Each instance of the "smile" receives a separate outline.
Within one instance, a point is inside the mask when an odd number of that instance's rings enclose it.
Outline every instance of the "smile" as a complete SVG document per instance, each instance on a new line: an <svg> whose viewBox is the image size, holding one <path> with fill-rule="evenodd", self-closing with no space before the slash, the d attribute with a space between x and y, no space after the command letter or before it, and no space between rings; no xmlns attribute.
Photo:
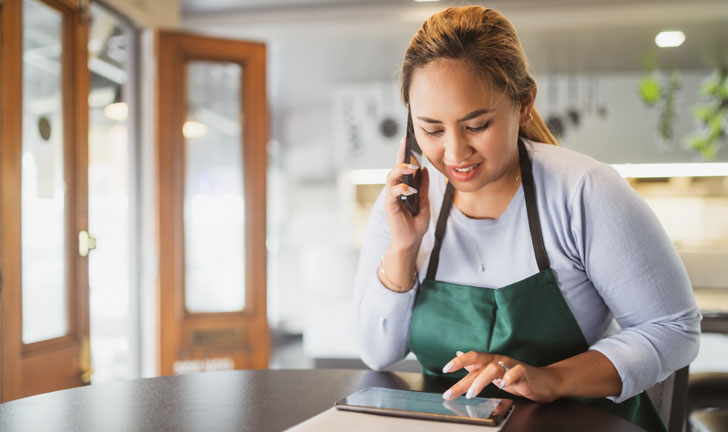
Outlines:
<svg viewBox="0 0 728 432"><path fill-rule="evenodd" d="M455 171L462 173L467 173L472 171L477 168L480 164L479 162L478 164L472 165L468 167L464 168L455 168L454 167Z"/></svg>

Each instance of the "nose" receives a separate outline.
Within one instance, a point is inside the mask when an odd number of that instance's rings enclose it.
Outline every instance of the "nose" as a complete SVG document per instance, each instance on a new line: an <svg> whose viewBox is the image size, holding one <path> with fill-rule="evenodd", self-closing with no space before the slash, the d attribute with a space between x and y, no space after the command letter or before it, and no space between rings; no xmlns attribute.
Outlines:
<svg viewBox="0 0 728 432"><path fill-rule="evenodd" d="M444 162L449 165L458 165L464 162L476 153L476 150L470 146L466 139L461 134L451 133L445 143Z"/></svg>

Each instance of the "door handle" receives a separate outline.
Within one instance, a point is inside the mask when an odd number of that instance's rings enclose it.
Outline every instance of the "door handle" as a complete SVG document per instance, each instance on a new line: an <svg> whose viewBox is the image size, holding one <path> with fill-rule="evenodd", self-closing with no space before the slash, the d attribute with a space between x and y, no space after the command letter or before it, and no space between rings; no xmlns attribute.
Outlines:
<svg viewBox="0 0 728 432"><path fill-rule="evenodd" d="M87 257L90 251L96 249L96 239L90 235L86 230L79 232L79 253L81 257Z"/></svg>

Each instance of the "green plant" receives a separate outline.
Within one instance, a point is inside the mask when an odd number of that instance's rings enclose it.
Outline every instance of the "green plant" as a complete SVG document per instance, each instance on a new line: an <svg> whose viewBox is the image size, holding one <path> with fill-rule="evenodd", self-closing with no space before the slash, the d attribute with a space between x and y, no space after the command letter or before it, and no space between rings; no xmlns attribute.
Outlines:
<svg viewBox="0 0 728 432"><path fill-rule="evenodd" d="M702 99L701 103L693 107L692 113L698 124L698 129L686 138L690 148L700 153L705 160L714 160L719 149L725 142L728 135L727 131L728 125L728 68L720 68L704 81L700 89Z"/></svg>
<svg viewBox="0 0 728 432"><path fill-rule="evenodd" d="M655 72L645 77L638 82L638 94L640 99L650 108L660 104L660 121L658 127L658 131L662 139L666 141L671 141L673 137L674 127L677 116L675 105L675 99L677 94L681 87L681 81L680 76L677 71L672 71L666 81L663 79Z"/></svg>
<svg viewBox="0 0 728 432"><path fill-rule="evenodd" d="M653 73L653 74L645 77L638 82L638 93L642 101L649 107L656 105L660 98L661 88L657 75Z"/></svg>

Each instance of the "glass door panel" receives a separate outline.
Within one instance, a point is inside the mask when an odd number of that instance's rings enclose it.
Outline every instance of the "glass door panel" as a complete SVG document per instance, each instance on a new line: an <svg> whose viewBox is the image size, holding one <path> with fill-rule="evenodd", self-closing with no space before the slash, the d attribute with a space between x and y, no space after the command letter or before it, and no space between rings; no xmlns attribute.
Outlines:
<svg viewBox="0 0 728 432"><path fill-rule="evenodd" d="M89 231L97 240L97 248L89 255L90 335L94 374L93 384L136 376L134 355L136 351L134 334L139 328L135 320L137 304L133 300L134 262L134 210L136 197L134 193L135 153L134 127L136 107L133 103L135 94L134 67L136 31L121 18L98 3L93 3L90 8L91 18L88 48L88 67L90 72L89 113L89 150L88 185Z"/></svg>
<svg viewBox="0 0 728 432"><path fill-rule="evenodd" d="M67 225L64 143L64 104L62 86L62 65L63 15L38 0L23 0L22 71L22 152L21 173L22 299L22 341L26 344L63 336L68 332L66 237Z"/></svg>
<svg viewBox="0 0 728 432"><path fill-rule="evenodd" d="M245 218L241 118L242 67L238 64L206 61L191 61L186 66L187 116L183 127L184 145L184 234L185 266L185 308L190 313L210 313L242 311L245 307Z"/></svg>

